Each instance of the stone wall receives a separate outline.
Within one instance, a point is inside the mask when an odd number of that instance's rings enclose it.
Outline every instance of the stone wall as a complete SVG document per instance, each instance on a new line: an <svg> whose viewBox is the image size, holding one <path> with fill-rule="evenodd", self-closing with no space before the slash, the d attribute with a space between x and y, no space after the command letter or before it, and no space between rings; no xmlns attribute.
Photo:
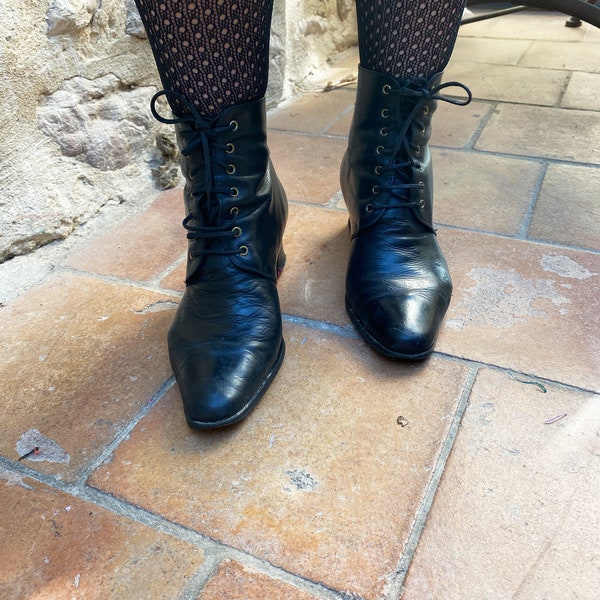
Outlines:
<svg viewBox="0 0 600 600"><path fill-rule="evenodd" d="M172 148L172 133L152 120L148 105L159 84L151 53L133 0L0 0L0 136L4 144L0 159L0 262L31 251L39 246L64 237L110 202L140 204L151 199L159 188L173 185L177 178ZM303 89L336 54L356 42L353 0L275 0L268 99L270 106Z"/></svg>

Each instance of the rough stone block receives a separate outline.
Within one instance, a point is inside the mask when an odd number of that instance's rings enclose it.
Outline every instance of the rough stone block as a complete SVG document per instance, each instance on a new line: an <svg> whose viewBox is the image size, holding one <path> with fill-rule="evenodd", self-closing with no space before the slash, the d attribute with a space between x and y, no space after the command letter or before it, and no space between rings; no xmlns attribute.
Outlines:
<svg viewBox="0 0 600 600"><path fill-rule="evenodd" d="M91 23L94 13L99 7L100 3L96 0L54 0L49 8L47 15L48 35L58 35L71 33L86 27Z"/></svg>

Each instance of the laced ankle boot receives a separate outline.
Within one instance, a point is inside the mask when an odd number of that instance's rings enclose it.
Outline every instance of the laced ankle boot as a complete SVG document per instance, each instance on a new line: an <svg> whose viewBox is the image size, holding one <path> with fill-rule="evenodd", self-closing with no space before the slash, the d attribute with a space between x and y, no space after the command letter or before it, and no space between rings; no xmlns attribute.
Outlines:
<svg viewBox="0 0 600 600"><path fill-rule="evenodd" d="M454 82L441 84L442 73L430 77L401 81L387 75L359 67L357 98L348 146L341 167L341 187L349 213L351 248L346 278L346 310L358 331L380 354L399 359L423 359L433 351L438 332L451 297L452 285L447 265L437 241L432 221L432 166L428 145L431 129L431 118L440 100L463 106L471 101L471 93L464 85ZM468 98L460 101L440 94L441 90L455 85L466 91Z"/></svg>
<svg viewBox="0 0 600 600"><path fill-rule="evenodd" d="M174 124L182 157L181 169L186 181L184 192L186 215L183 224L187 231L188 247L186 289L168 334L170 360L181 395L187 422L191 428L206 429L230 425L243 419L256 405L276 375L284 356L281 315L276 285L278 276L285 262L282 239L287 216L287 200L281 184L272 167L266 142L265 100L230 107L213 122L207 122L188 104L190 115L167 119L156 113L156 97L170 92L159 92L152 102L152 113L161 122Z"/></svg>

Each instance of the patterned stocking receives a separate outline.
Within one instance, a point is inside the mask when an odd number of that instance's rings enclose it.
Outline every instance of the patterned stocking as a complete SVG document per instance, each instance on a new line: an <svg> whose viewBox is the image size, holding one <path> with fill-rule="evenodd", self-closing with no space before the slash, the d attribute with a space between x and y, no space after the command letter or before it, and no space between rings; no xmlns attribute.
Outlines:
<svg viewBox="0 0 600 600"><path fill-rule="evenodd" d="M466 0L451 0L431 2L420 0L356 0L360 59L362 67L390 75L397 79L411 79L417 77L428 77L443 70L450 58L458 32Z"/></svg>
<svg viewBox="0 0 600 600"><path fill-rule="evenodd" d="M228 107L263 97L267 88L269 57L269 42L273 0L135 0L149 39L164 88L177 92L193 103L202 117L211 118L218 116ZM172 109L177 114L183 114L186 110L184 104L173 97L168 96Z"/></svg>

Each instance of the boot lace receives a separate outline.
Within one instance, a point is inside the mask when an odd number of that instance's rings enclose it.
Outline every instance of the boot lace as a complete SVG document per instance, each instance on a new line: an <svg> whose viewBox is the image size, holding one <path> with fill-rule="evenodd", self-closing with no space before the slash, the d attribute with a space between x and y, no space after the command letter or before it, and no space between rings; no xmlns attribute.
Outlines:
<svg viewBox="0 0 600 600"><path fill-rule="evenodd" d="M191 186L190 194L194 201L194 210L184 218L182 225L187 231L187 240L227 238L228 237L239 237L241 230L236 224L239 211L238 207L233 207L228 214L232 217L225 223L215 223L219 210L218 194L228 194L233 198L237 197L238 191L236 187L219 187L215 185L213 174L213 166L210 152L211 148L224 150L229 155L236 149L232 144L224 144L217 141L224 132L237 130L238 124L234 119L227 125L217 126L216 122L207 121L199 114L194 105L181 94L173 90L162 90L153 96L150 106L154 118L162 123L172 125L187 123L192 127L193 132L188 138L188 143L180 150L183 156L188 157L198 150L202 151L204 178L196 178L197 170L188 173L188 182ZM174 98L183 104L190 112L173 118L165 118L158 112L157 101L162 96ZM230 255L247 253L247 248L243 246L236 249L198 249L190 258L194 259L201 255ZM222 166L228 173L231 166L219 161L217 165Z"/></svg>
<svg viewBox="0 0 600 600"><path fill-rule="evenodd" d="M389 156L387 166L378 167L377 174L382 175L388 172L393 172L394 176L391 184L379 184L374 186L373 191L374 195L370 203L370 210L398 207L398 200L402 201L402 206L413 207L420 207L422 202L411 202L408 197L407 190L424 187L423 182L413 183L413 169L422 168L414 159L414 155L421 153L421 147L411 141L409 134L410 129L415 125L425 133L426 125L419 119L420 115L426 116L429 112L428 103L435 100L443 101L458 106L466 106L472 101L472 93L464 84L453 81L430 87L427 78L420 78L407 82L405 86L394 90L390 85L385 85L382 90L385 95L397 96L415 100L415 105L405 118L398 110L396 128L398 132L394 147L387 149L383 146L378 146L377 153L383 156ZM443 95L442 91L451 87L459 87L468 95L464 99ZM375 197L383 192L389 192L387 201L375 201ZM388 135L391 131L385 127L380 131L383 136Z"/></svg>

